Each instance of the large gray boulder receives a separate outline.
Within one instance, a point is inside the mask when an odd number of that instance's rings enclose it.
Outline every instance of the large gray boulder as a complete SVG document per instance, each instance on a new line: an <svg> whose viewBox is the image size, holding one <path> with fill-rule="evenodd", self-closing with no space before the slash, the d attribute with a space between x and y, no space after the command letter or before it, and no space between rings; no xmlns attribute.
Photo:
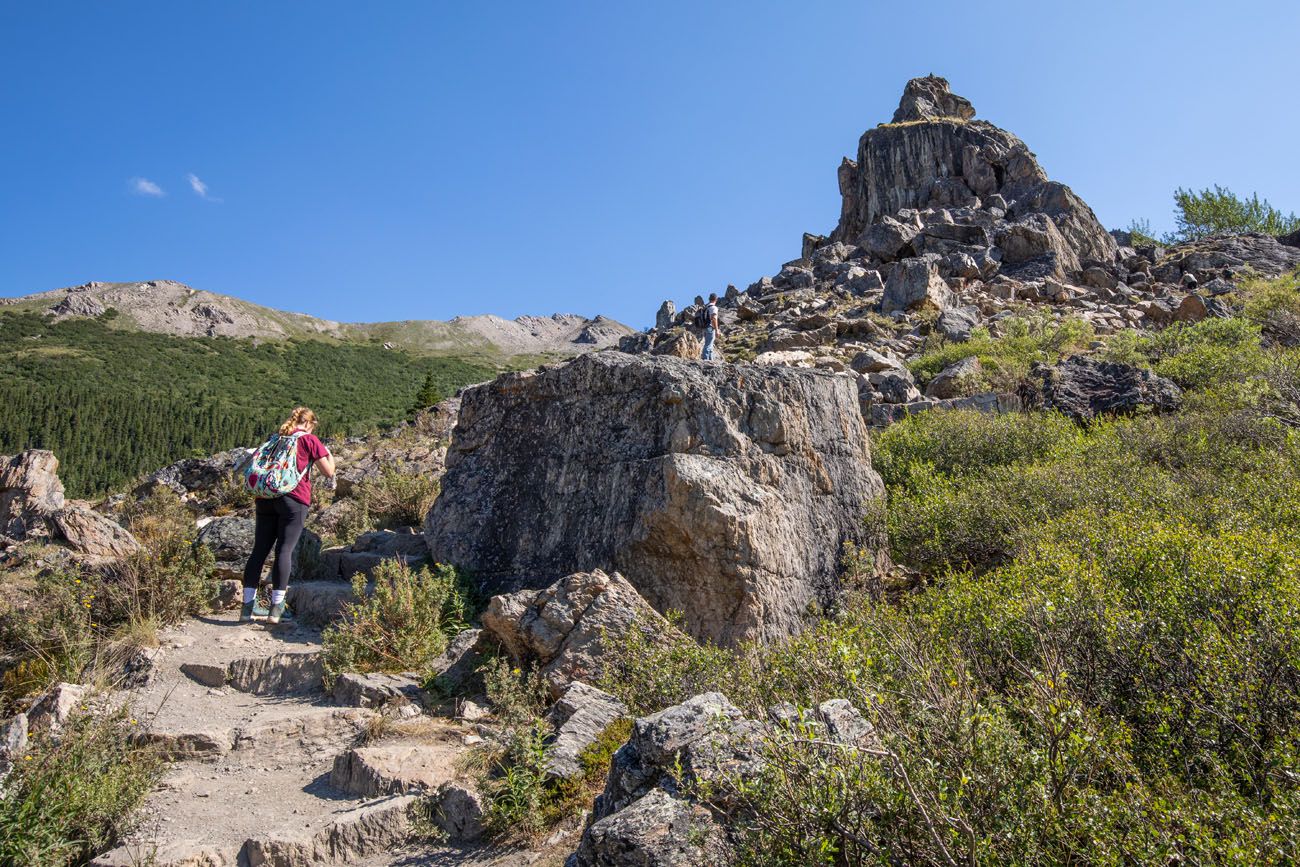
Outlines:
<svg viewBox="0 0 1300 867"><path fill-rule="evenodd" d="M440 495L425 524L432 559L455 564L482 578L488 591L541 586L579 570L618 570L658 611L681 610L693 635L726 643L786 635L798 629L811 605L830 603L838 593L839 554L845 541L863 542L863 515L884 493L872 463L853 379L817 370L704 362L598 352L557 367L503 375L494 382L465 391Z"/></svg>

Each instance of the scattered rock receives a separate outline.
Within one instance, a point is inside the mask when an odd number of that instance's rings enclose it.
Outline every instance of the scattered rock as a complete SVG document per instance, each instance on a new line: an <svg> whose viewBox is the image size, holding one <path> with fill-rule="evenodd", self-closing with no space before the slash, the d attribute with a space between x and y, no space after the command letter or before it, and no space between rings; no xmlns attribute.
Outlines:
<svg viewBox="0 0 1300 867"><path fill-rule="evenodd" d="M445 693L454 695L476 690L481 686L482 679L478 669L484 662L493 640L483 629L465 629L450 641L446 650L430 664L429 672L436 677L437 688Z"/></svg>
<svg viewBox="0 0 1300 867"><path fill-rule="evenodd" d="M947 310L942 313L936 323L937 330L948 340L954 342L964 342L969 340L972 330L979 325L981 319L978 308L971 306L965 306Z"/></svg>
<svg viewBox="0 0 1300 867"><path fill-rule="evenodd" d="M653 355L699 359L703 348L700 338L690 331L685 329L679 329L660 339L654 343L652 351Z"/></svg>
<svg viewBox="0 0 1300 867"><path fill-rule="evenodd" d="M669 633L669 625L620 574L595 571L569 575L543 590L527 590L493 597L482 616L483 626L516 661L537 663L556 697L562 696L567 685L576 680L597 680L602 671L602 647L605 636L616 637L626 632L635 621L645 624L656 632Z"/></svg>
<svg viewBox="0 0 1300 867"><path fill-rule="evenodd" d="M439 792L435 817L435 823L448 837L451 842L474 842L483 835L486 812L486 806L481 796L476 790L466 784L453 782L444 785Z"/></svg>
<svg viewBox="0 0 1300 867"><path fill-rule="evenodd" d="M547 749L547 775L553 779L578 779L584 773L578 759L582 751L595 742L609 725L628 714L628 708L612 695L576 680L569 685L548 712L548 720L556 731Z"/></svg>
<svg viewBox="0 0 1300 867"><path fill-rule="evenodd" d="M882 300L882 313L887 314L930 307L942 311L954 305L954 298L947 285L939 275L934 261L924 258L910 258L902 261L889 275Z"/></svg>
<svg viewBox="0 0 1300 867"><path fill-rule="evenodd" d="M945 367L929 384L925 393L927 397L942 399L966 396L976 390L982 377L982 368L978 357L970 356Z"/></svg>
<svg viewBox="0 0 1300 867"><path fill-rule="evenodd" d="M88 692L86 687L79 685L62 682L54 686L35 701L26 714L27 725L30 732L47 732L52 736L59 735L71 717L85 702Z"/></svg>
<svg viewBox="0 0 1300 867"><path fill-rule="evenodd" d="M96 512L85 503L72 503L54 514L53 521L58 533L74 551L94 561L108 561L121 560L140 552L141 547L131 533L114 522Z"/></svg>

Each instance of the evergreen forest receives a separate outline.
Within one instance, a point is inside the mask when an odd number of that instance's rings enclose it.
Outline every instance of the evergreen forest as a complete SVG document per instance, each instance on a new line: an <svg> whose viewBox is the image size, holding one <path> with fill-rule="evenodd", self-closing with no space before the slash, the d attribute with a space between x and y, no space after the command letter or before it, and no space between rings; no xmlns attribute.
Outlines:
<svg viewBox="0 0 1300 867"><path fill-rule="evenodd" d="M421 357L377 345L298 340L259 342L247 339L183 337L115 329L102 319L56 320L30 313L0 313L0 455L32 448L52 449L60 460L60 474L71 496L89 496L121 487L140 475L184 457L206 455L240 445L254 446L268 435L294 405L310 405L320 417L322 437L354 434L397 423L416 406L451 394L461 386L489 378L496 372L489 366L446 357Z"/></svg>

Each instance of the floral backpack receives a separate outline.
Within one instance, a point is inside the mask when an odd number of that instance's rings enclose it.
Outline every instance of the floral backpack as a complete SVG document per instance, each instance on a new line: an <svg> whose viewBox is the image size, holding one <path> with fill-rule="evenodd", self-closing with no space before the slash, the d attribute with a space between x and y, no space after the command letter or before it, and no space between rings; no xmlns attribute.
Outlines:
<svg viewBox="0 0 1300 867"><path fill-rule="evenodd" d="M282 496L294 490L302 479L304 473L298 469L298 442L305 432L297 431L288 435L276 434L257 448L245 473L246 484L256 498L273 498Z"/></svg>

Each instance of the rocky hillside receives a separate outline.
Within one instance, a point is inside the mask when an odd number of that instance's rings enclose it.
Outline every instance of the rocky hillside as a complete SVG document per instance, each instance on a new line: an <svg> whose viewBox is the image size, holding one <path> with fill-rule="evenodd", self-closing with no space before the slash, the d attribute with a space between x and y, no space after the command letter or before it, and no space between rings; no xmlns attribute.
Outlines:
<svg viewBox="0 0 1300 867"><path fill-rule="evenodd" d="M0 459L0 863L207 865L712 865L1293 863L1300 832L1300 658L1300 495L1300 251L1267 235L1221 237L1169 249L1132 247L1110 232L1012 136L984 122L938 78L910 81L894 121L869 131L841 174L845 208L831 235L806 238L804 256L723 303L730 364L683 359L699 349L688 315L665 307L654 331L621 339L622 352L595 352L473 385L384 433L331 440L341 470L335 491L318 485L289 593L294 623L238 623L239 577L253 543L252 502L237 480L247 449L180 461L96 504L67 499L48 450Z"/></svg>
<svg viewBox="0 0 1300 867"><path fill-rule="evenodd" d="M1300 264L1300 251L1291 240L1251 234L1216 238L1170 248L1130 246L1127 234L1106 232L1086 203L1065 184L1050 179L1028 147L1014 135L976 117L971 102L952 93L946 79L931 77L909 81L893 119L865 132L854 159L845 159L838 170L842 204L838 225L827 235L805 234L801 256L741 291L729 286L721 303L722 349L727 359L822 367L857 374L864 413L876 425L950 400L991 408L1019 405L1012 395L1028 370L951 370L947 376L912 369L927 351L977 338L1005 336L1029 329L1046 338L1068 325L1083 350L1092 338L1129 330L1141 335L1169 324L1229 315L1230 305L1223 298L1243 276L1280 274ZM698 343L689 324L699 299L682 310L665 300L652 331L622 340L624 351L697 356Z"/></svg>
<svg viewBox="0 0 1300 867"><path fill-rule="evenodd" d="M179 336L213 336L275 340L299 338L380 343L424 354L454 354L470 356L568 355L608 346L632 330L600 315L592 319L574 314L557 314L548 317L524 316L509 321L492 315L458 317L448 322L420 320L377 323L341 323L260 306L237 298L197 289L172 281L158 280L128 283L95 282L0 301L0 305L14 309L48 313L59 319L71 317L111 317L117 326Z"/></svg>

